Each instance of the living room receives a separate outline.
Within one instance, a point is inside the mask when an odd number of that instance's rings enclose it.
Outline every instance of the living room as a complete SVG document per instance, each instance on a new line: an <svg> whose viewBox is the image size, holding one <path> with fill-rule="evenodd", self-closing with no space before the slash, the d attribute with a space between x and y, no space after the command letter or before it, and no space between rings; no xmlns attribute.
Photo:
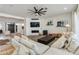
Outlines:
<svg viewBox="0 0 79 59"><path fill-rule="evenodd" d="M78 23L79 19L78 21L79 5L77 4L17 4L19 5L15 4L6 4L8 5L3 4L1 5L0 6L0 43L1 47L6 46L6 48L1 48L0 54L5 55L9 55L7 54L12 55L10 54L19 55L70 55L68 54L72 55L79 54L79 44L74 43L76 42L78 43L78 37L79 39L78 34L79 36L78 25L79 25ZM73 39L73 42L71 38L72 38L76 40L74 41ZM70 39L69 41L67 40ZM9 43L6 43L7 42ZM12 45L14 46L11 46Z"/></svg>

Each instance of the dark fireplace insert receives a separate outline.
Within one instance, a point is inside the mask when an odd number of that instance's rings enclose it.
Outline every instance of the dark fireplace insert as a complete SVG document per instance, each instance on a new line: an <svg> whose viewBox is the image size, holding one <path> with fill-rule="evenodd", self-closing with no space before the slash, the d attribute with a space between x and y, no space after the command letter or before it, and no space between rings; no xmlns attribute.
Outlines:
<svg viewBox="0 0 79 59"><path fill-rule="evenodd" d="M39 33L39 30L33 30L30 32L35 33Z"/></svg>

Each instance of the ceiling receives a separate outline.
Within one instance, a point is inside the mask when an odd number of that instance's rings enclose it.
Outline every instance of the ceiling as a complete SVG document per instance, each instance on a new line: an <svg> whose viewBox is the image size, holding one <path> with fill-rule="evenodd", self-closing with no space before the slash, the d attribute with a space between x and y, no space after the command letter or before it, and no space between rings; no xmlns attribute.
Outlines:
<svg viewBox="0 0 79 59"><path fill-rule="evenodd" d="M16 16L23 17L33 17L35 16L31 15L28 13L28 9L35 10L33 8L34 6L38 6L39 8L44 7L42 8L47 8L47 10L46 15L42 16L39 17L52 17L52 16L61 14L71 12L77 8L77 5L75 4L37 4L39 5L35 4L0 4L0 13L3 13Z"/></svg>

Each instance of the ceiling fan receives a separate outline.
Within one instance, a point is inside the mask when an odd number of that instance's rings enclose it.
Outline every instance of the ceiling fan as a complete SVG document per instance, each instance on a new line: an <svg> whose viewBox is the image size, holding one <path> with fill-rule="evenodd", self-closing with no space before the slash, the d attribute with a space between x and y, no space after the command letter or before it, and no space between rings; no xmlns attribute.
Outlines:
<svg viewBox="0 0 79 59"><path fill-rule="evenodd" d="M32 16L34 13L35 16L39 15L40 16L45 15L46 11L47 13L47 8L41 8L39 9L35 7L32 8L35 10L32 10L28 9L29 13L31 13Z"/></svg>

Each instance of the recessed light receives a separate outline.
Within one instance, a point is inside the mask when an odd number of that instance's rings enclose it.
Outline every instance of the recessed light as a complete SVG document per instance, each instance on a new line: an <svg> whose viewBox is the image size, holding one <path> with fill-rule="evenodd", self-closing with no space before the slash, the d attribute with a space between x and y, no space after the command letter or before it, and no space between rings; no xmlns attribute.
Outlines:
<svg viewBox="0 0 79 59"><path fill-rule="evenodd" d="M12 7L15 5L12 4L8 6Z"/></svg>
<svg viewBox="0 0 79 59"><path fill-rule="evenodd" d="M66 6L64 9L65 10L67 10Z"/></svg>

